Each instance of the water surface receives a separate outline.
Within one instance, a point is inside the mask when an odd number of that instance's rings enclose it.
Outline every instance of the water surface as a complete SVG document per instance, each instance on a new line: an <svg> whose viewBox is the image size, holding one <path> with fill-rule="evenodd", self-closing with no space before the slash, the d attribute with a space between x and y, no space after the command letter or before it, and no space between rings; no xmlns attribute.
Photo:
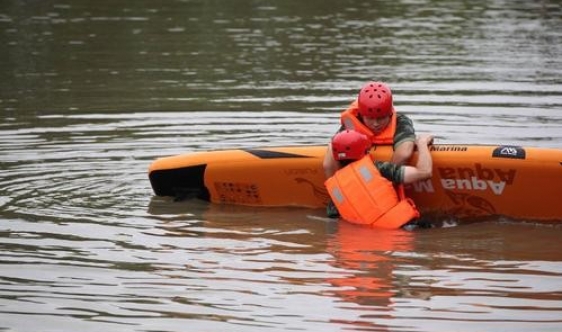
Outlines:
<svg viewBox="0 0 562 332"><path fill-rule="evenodd" d="M326 219L323 210L221 206L198 201L178 202L153 196L146 168L154 158L185 152L227 148L286 145L325 144L337 128L338 116L366 80L386 80L394 90L396 108L413 118L417 131L435 133L438 143L501 144L562 148L562 9L559 1L344 1L204 0L155 2L119 0L109 4L87 1L4 1L0 6L0 106L4 117L0 124L0 245L0 329L8 331L185 331L186 327L199 331L558 331L562 329L562 259L559 247L562 227L498 219L418 232L380 232Z"/></svg>

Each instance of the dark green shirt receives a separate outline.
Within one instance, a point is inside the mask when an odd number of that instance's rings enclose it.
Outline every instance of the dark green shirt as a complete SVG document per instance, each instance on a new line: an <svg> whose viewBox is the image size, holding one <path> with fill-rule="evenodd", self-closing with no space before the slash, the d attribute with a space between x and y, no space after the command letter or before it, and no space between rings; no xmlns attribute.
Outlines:
<svg viewBox="0 0 562 332"><path fill-rule="evenodd" d="M415 131L412 120L407 116L403 114L397 114L396 131L394 135L394 139L393 148L395 149L401 144L408 141L413 142L415 141L416 137Z"/></svg>
<svg viewBox="0 0 562 332"><path fill-rule="evenodd" d="M398 165L390 162L376 161L374 163L376 168L377 168L382 176L395 184L399 184L403 183L404 179L404 166Z"/></svg>

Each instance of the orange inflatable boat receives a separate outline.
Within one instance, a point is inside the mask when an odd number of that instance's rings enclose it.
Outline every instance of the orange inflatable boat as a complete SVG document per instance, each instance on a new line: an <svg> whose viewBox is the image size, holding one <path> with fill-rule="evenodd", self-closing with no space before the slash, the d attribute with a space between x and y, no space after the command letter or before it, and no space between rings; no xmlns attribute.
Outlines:
<svg viewBox="0 0 562 332"><path fill-rule="evenodd" d="M475 145L432 145L431 150L433 161L433 179L407 186L407 195L413 199L422 213L460 218L474 218L496 216L543 222L562 222L562 149L555 149L509 146ZM323 207L327 204L329 197L323 184L325 179L322 166L326 146L295 146L291 147L271 147L251 149L225 150L190 153L156 159L149 167L149 178L155 194L159 196L194 197L215 203L257 206L282 206ZM375 159L388 160L392 152L391 147L379 146L371 152ZM417 156L415 154L410 163L415 164Z"/></svg>

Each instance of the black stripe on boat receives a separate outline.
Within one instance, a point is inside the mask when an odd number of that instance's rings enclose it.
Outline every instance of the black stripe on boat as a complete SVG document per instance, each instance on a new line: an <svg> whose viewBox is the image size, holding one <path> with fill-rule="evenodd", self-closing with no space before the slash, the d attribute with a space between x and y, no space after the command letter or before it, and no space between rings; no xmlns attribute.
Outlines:
<svg viewBox="0 0 562 332"><path fill-rule="evenodd" d="M311 157L297 154L282 152L266 150L254 149L244 149L243 151L247 152L253 155L262 159L276 159L297 158L309 158Z"/></svg>

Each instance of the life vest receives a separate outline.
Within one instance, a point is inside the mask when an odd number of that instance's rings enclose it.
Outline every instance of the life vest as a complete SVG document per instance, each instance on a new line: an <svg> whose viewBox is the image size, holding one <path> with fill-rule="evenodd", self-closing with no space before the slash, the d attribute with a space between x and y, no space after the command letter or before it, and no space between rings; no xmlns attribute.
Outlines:
<svg viewBox="0 0 562 332"><path fill-rule="evenodd" d="M411 220L420 216L419 212L411 199L405 197L403 185L399 185L395 188L392 182L382 176L374 164L372 158L368 155L350 164L339 170L331 177L325 181L326 188L333 202L336 206L342 218L352 223L390 229L395 229L400 227Z"/></svg>
<svg viewBox="0 0 562 332"><path fill-rule="evenodd" d="M369 138L373 145L386 145L394 143L394 135L396 131L396 125L397 121L396 117L396 113L394 110L389 125L380 133L376 135L364 124L359 120L358 115L358 101L356 100L343 112L342 112L340 117L342 125L347 129L354 130L360 132L364 134Z"/></svg>

